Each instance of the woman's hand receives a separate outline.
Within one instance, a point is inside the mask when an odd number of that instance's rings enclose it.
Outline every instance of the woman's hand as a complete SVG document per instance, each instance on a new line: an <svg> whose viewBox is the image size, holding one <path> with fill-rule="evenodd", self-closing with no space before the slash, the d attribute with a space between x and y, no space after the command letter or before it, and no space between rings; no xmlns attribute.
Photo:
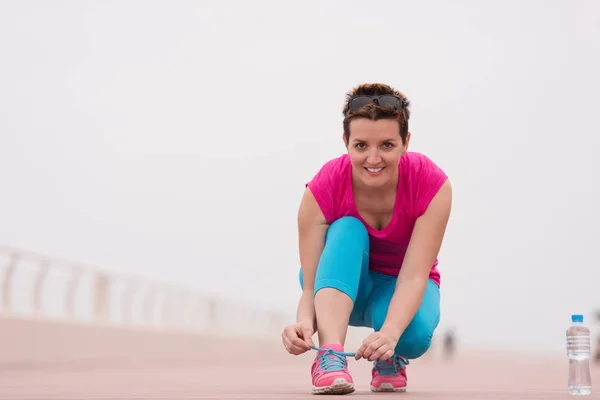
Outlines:
<svg viewBox="0 0 600 400"><path fill-rule="evenodd" d="M282 341L288 353L295 355L301 354L311 349L314 345L312 338L314 331L312 322L306 322L302 321L295 324L288 325L284 330L282 334Z"/></svg>
<svg viewBox="0 0 600 400"><path fill-rule="evenodd" d="M357 351L355 356L356 360L364 358L370 361L374 361L378 359L384 361L390 358L394 355L395 348L398 341L395 337L388 333L380 331L371 334L365 339Z"/></svg>

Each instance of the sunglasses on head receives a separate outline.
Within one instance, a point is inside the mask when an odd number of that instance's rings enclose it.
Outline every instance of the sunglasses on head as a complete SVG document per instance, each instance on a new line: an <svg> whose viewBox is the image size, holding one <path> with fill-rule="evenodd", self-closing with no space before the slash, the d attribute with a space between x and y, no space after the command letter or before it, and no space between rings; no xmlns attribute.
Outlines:
<svg viewBox="0 0 600 400"><path fill-rule="evenodd" d="M358 95L351 98L349 102L349 110L356 111L369 104L375 104L381 107L393 106L396 110L400 110L404 108L405 104L405 100L399 96L388 94L382 95L376 95L372 96L368 95Z"/></svg>

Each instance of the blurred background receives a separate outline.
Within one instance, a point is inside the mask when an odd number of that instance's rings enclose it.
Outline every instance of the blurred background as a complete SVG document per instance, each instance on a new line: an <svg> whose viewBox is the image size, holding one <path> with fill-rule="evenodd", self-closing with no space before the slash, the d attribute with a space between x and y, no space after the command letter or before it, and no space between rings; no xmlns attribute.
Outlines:
<svg viewBox="0 0 600 400"><path fill-rule="evenodd" d="M411 150L425 153L447 172L454 186L453 212L440 256L442 317L434 343L454 343L460 349L494 349L562 355L571 313L582 313L596 338L600 333L600 270L596 252L600 236L599 145L600 2L592 1L378 1L239 1L4 1L0 3L0 271L3 318L67 321L249 335L278 340L282 327L293 320L299 295L296 214L305 185L326 161L343 153L341 112L346 91L363 82L384 82L405 93L411 102ZM355 344L367 334L355 329Z"/></svg>

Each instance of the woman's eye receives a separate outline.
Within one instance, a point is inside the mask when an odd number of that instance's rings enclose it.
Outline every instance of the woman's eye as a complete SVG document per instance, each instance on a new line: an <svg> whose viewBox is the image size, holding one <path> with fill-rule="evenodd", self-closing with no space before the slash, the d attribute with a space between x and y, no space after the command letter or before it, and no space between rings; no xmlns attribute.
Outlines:
<svg viewBox="0 0 600 400"><path fill-rule="evenodd" d="M393 144L389 143L385 143L384 142L383 147L387 149L391 149L393 146Z"/></svg>
<svg viewBox="0 0 600 400"><path fill-rule="evenodd" d="M356 146L357 148L362 149L366 147L366 144L362 143L358 143Z"/></svg>

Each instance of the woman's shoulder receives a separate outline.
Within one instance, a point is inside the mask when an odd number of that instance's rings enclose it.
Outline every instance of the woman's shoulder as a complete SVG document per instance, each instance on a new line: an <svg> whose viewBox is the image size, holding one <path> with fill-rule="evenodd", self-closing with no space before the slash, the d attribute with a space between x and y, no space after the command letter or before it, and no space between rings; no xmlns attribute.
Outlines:
<svg viewBox="0 0 600 400"><path fill-rule="evenodd" d="M342 182L344 178L350 164L350 159L348 154L342 154L323 163L316 173L313 179L324 180L329 182L333 184Z"/></svg>
<svg viewBox="0 0 600 400"><path fill-rule="evenodd" d="M320 207L328 223L332 223L337 217L339 213L339 208L346 189L350 164L349 156L346 154L329 160L324 163L309 182L305 184L312 193Z"/></svg>
<svg viewBox="0 0 600 400"><path fill-rule="evenodd" d="M432 159L428 156L422 153L413 151L407 151L401 159L401 162L405 161L404 162L413 166L419 166L424 164L433 163Z"/></svg>
<svg viewBox="0 0 600 400"><path fill-rule="evenodd" d="M429 157L421 153L415 152L407 152L401 159L400 171L404 171L402 177L405 183L403 187L407 192L412 200L415 218L420 217L424 213L432 199L444 183L448 177L444 171Z"/></svg>
<svg viewBox="0 0 600 400"><path fill-rule="evenodd" d="M404 172L411 175L434 171L438 173L443 173L442 169L428 156L422 153L418 152L406 152L405 155L400 158L400 165Z"/></svg>
<svg viewBox="0 0 600 400"><path fill-rule="evenodd" d="M346 167L350 165L350 159L349 154L345 153L337 157L335 157L329 160L324 163L321 169L328 169L337 171L341 171L345 169Z"/></svg>

